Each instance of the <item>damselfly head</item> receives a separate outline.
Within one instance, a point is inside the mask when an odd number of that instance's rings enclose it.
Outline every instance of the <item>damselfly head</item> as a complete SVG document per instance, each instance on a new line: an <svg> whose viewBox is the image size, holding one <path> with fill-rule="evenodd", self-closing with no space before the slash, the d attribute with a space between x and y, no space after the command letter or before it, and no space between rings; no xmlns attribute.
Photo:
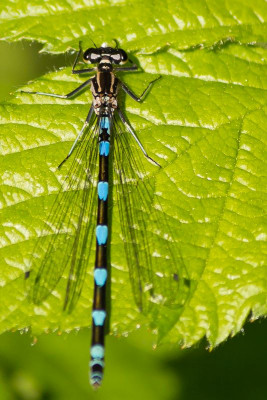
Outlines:
<svg viewBox="0 0 267 400"><path fill-rule="evenodd" d="M127 62L128 58L127 53L122 49L108 47L106 43L104 43L98 48L88 48L84 53L83 58L86 63L95 64L97 64L101 62L107 62L113 64L122 64Z"/></svg>

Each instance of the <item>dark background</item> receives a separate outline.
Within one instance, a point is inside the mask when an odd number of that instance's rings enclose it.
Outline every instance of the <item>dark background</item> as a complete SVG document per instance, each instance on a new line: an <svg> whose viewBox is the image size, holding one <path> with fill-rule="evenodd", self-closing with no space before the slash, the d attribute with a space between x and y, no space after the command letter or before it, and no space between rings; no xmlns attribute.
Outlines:
<svg viewBox="0 0 267 400"><path fill-rule="evenodd" d="M88 381L88 370L90 339L90 329L62 335L52 334L40 336L37 341L28 333L6 333L0 336L0 400L40 400L52 400L92 399L127 400L135 399L158 400L267 400L267 320L262 320L246 324L242 333L222 344L210 353L204 349L208 346L205 341L190 349L180 350L179 348L163 346L154 351L152 350L153 336L147 332L137 332L126 338L107 337L106 368L103 387L95 394L90 387ZM38 53L41 45L21 42L16 44L0 43L0 100L8 99L11 93L23 85L46 72L52 71L72 63L75 54L54 56Z"/></svg>

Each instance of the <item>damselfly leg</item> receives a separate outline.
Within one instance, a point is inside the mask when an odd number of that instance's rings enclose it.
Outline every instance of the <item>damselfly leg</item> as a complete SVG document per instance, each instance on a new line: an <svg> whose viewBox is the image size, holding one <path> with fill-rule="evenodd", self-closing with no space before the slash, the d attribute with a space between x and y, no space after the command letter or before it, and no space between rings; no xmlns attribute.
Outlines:
<svg viewBox="0 0 267 400"><path fill-rule="evenodd" d="M93 78L90 78L78 87L72 91L65 95L56 94L43 92L35 91L21 91L21 93L31 94L40 95L51 97L59 98L64 99L68 99L72 97L80 92L89 85L92 79Z"/></svg>
<svg viewBox="0 0 267 400"><path fill-rule="evenodd" d="M122 81L121 83L122 89L136 101L139 102L141 102L144 98L153 84L161 78L161 76L158 77L150 82L143 92L140 96L136 96Z"/></svg>
<svg viewBox="0 0 267 400"><path fill-rule="evenodd" d="M72 70L72 74L81 74L88 73L92 72L96 70L96 68L90 68L77 70L75 69L81 54L83 51L81 46L81 42L79 42L79 52L78 52L73 65Z"/></svg>
<svg viewBox="0 0 267 400"><path fill-rule="evenodd" d="M142 144L138 138L134 131L130 125L127 121L124 115L118 106L117 111L119 116L121 120L131 134L135 140L146 158L150 161L155 165L159 167L161 167L159 163L158 163L152 158L148 155Z"/></svg>
<svg viewBox="0 0 267 400"><path fill-rule="evenodd" d="M89 125L91 119L94 112L94 110L93 103L91 106L88 114L82 128L76 138L68 154L62 162L58 165L58 169L62 168L61 167L67 160L71 155L73 152L78 142L82 136L85 130Z"/></svg>

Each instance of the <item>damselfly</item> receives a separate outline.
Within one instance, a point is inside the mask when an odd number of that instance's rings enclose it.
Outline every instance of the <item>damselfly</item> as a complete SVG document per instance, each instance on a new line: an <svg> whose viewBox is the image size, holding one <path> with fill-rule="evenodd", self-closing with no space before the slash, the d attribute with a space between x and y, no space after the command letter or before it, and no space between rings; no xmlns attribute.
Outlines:
<svg viewBox="0 0 267 400"><path fill-rule="evenodd" d="M93 101L85 122L67 156L59 166L60 168L75 150L76 156L47 221L47 225L35 247L30 269L26 274L26 279L35 272L32 291L33 302L39 304L52 292L68 267L67 280L64 305L64 310L72 311L80 296L86 273L89 267L89 255L96 237L96 250L94 276L94 294L92 314L92 336L90 369L91 373L90 382L96 388L101 384L104 365L104 345L105 323L107 319L106 290L108 282L109 258L109 246L111 234L108 205L108 198L114 186L116 193L115 198L120 217L121 235L124 246L134 298L140 310L150 315L156 326L158 317L172 322L178 317L189 290L187 275L181 255L174 239L170 234L171 227L155 189L155 181L142 165L140 152L153 164L156 171L160 168L159 164L149 156L118 105L117 98L119 87L136 101L140 102L152 85L158 78L150 83L139 98L114 74L118 71L134 71L138 68L128 57L125 51L119 48L112 48L104 44L100 47L88 48L83 54L83 62L98 65L92 68L76 69L82 51L81 45L72 69L72 74L84 74L96 71L95 75L66 95L54 94L36 91L27 93L67 99L75 95L91 84ZM112 180L109 172L109 164L113 161ZM128 61L130 65L122 67ZM97 165L99 170L97 179Z"/></svg>

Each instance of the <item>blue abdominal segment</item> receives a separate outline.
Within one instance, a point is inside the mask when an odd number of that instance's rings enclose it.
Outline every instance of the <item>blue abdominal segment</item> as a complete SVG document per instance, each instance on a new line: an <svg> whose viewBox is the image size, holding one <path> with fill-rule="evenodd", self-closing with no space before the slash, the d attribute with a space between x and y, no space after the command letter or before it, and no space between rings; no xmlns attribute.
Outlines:
<svg viewBox="0 0 267 400"><path fill-rule="evenodd" d="M92 317L96 326L103 326L106 316L106 312L103 310L94 310L92 313Z"/></svg>
<svg viewBox="0 0 267 400"><path fill-rule="evenodd" d="M98 196L100 200L102 200L106 201L108 196L108 182L104 182L102 181L98 183Z"/></svg>
<svg viewBox="0 0 267 400"><path fill-rule="evenodd" d="M96 285L100 286L101 287L105 285L107 277L107 270L104 268L96 268L94 272L94 278Z"/></svg>
<svg viewBox="0 0 267 400"><path fill-rule="evenodd" d="M96 228L96 236L98 245L102 245L106 244L108 235L108 227L105 225L98 225Z"/></svg>

